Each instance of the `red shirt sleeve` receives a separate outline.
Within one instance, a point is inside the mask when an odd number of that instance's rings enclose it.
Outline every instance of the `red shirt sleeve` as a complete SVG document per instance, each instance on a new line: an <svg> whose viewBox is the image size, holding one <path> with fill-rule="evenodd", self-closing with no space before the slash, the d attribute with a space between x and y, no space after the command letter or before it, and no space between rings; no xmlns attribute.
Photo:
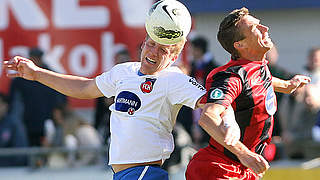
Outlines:
<svg viewBox="0 0 320 180"><path fill-rule="evenodd" d="M242 82L239 76L235 74L231 73L224 72L220 72L207 79L206 86L207 92L204 98L202 98L201 103L215 103L220 104L226 107L226 108L239 96L242 91Z"/></svg>

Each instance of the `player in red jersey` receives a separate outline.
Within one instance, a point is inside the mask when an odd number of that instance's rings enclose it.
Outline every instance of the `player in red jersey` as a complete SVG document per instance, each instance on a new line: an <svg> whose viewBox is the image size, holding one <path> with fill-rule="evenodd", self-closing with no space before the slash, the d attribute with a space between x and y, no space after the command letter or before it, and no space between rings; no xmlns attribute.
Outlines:
<svg viewBox="0 0 320 180"><path fill-rule="evenodd" d="M267 66L267 61L265 57L266 52L272 48L273 44L268 35L269 28L261 24L259 20L249 14L248 8L241 8L234 11L224 18L219 28L218 39L223 48L231 54L231 59L226 65L216 68L208 75L206 83L207 94L203 100L206 104L203 110L199 123L208 133L211 137L208 147L202 149L194 155L188 166L186 173L186 180L193 180L234 179L259 179L269 167L268 163L261 155L265 146L270 142L273 125L273 115L276 111L276 99L274 91L285 93L290 93L309 82L311 78L297 74L293 79L287 81L272 77ZM234 146L228 145L224 142L225 133L221 127L225 125L219 115L230 105L234 108L236 120L241 130L241 138Z"/></svg>

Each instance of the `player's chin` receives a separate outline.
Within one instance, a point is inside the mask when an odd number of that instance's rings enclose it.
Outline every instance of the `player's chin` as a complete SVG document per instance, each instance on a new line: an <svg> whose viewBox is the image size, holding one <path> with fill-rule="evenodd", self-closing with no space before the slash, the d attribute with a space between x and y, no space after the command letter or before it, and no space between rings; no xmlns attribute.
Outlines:
<svg viewBox="0 0 320 180"><path fill-rule="evenodd" d="M266 51L270 51L268 50L272 49L273 45L273 43L269 43L267 44L262 44L262 48Z"/></svg>

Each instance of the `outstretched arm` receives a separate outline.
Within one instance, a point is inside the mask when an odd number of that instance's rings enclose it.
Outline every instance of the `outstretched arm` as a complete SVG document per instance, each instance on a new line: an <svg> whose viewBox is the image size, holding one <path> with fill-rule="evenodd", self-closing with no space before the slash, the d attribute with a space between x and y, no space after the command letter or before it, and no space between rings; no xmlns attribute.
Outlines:
<svg viewBox="0 0 320 180"><path fill-rule="evenodd" d="M240 129L235 119L234 112L232 106L230 106L221 113L220 116L222 118L223 122L223 126L221 126L222 130L224 133L224 141L227 145L231 145L234 146L240 138ZM204 108L206 104L202 103L201 104L201 99L205 97L203 96L200 98L199 98L196 104L196 108L200 108L202 109Z"/></svg>
<svg viewBox="0 0 320 180"><path fill-rule="evenodd" d="M103 96L103 95L97 87L94 79L69 75L60 74L55 72L44 69L37 66L30 60L19 56L15 56L15 57L8 61L4 61L4 68L7 70L13 70L17 72L12 74L7 72L7 76L12 77L20 77L29 80L37 81L60 92L61 93L73 97L83 99L88 99L95 98Z"/></svg>
<svg viewBox="0 0 320 180"><path fill-rule="evenodd" d="M303 75L296 75L290 80L284 80L274 77L272 77L272 84L274 88L275 91L278 92L289 94L293 92L298 88L302 87L307 84L311 81L311 78Z"/></svg>
<svg viewBox="0 0 320 180"><path fill-rule="evenodd" d="M226 132L224 129L225 125L221 117L222 113L225 111L225 107L219 104L211 103L207 103L204 108L201 116L199 121L199 125L213 138L219 143L236 155L243 165L252 169L256 173L262 176L269 167L268 163L262 156L251 151L241 142L239 140L233 145L229 145L224 141Z"/></svg>

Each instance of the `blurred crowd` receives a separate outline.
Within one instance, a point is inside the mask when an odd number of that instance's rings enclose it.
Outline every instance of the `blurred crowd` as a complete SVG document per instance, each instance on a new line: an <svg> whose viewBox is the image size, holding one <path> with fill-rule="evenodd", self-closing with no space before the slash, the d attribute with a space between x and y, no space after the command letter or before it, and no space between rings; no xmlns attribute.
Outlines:
<svg viewBox="0 0 320 180"><path fill-rule="evenodd" d="M76 113L74 109L69 105L68 100L64 95L37 82L25 80L21 78L13 78L11 84L9 94L0 94L0 153L2 148L41 147L45 148L64 147L68 149L75 149L81 147L91 147L96 148L108 146L110 134L109 125L110 110L108 108L113 102L113 98L98 98L95 105L93 121L89 122L84 118ZM316 93L320 92L320 47L313 47L306 56L304 72L289 72L277 64L281 61L276 46L267 53L268 64L272 75L284 79L289 79L296 73L310 76L313 80L310 84L291 95L277 93L278 110L275 116L275 124L273 132L273 142L264 150L264 155L268 161L283 159L309 159L318 157L320 153L320 112L320 96ZM166 161L164 168L173 170L177 168L185 167L192 156L198 149L208 145L209 136L197 123L202 110L193 110L183 105L178 115L174 133L176 147L170 159ZM188 43L186 49L188 55L187 62L180 60L176 64L185 73L193 77L204 86L206 78L210 71L220 65L214 57L214 53L209 51L209 44L207 38L200 36L194 36ZM56 152L47 154L36 156L34 164L37 167L47 166L52 167L65 167L70 165L70 156L64 153ZM0 156L0 167L15 166L25 166L30 165L30 157L23 155L16 155L12 156ZM96 152L85 151L75 155L71 158L75 164L88 165L102 161ZM114 48L114 65L132 60L130 54L125 45L120 45ZM43 60L44 52L35 46L29 50L29 58L35 62L38 66L49 69Z"/></svg>

